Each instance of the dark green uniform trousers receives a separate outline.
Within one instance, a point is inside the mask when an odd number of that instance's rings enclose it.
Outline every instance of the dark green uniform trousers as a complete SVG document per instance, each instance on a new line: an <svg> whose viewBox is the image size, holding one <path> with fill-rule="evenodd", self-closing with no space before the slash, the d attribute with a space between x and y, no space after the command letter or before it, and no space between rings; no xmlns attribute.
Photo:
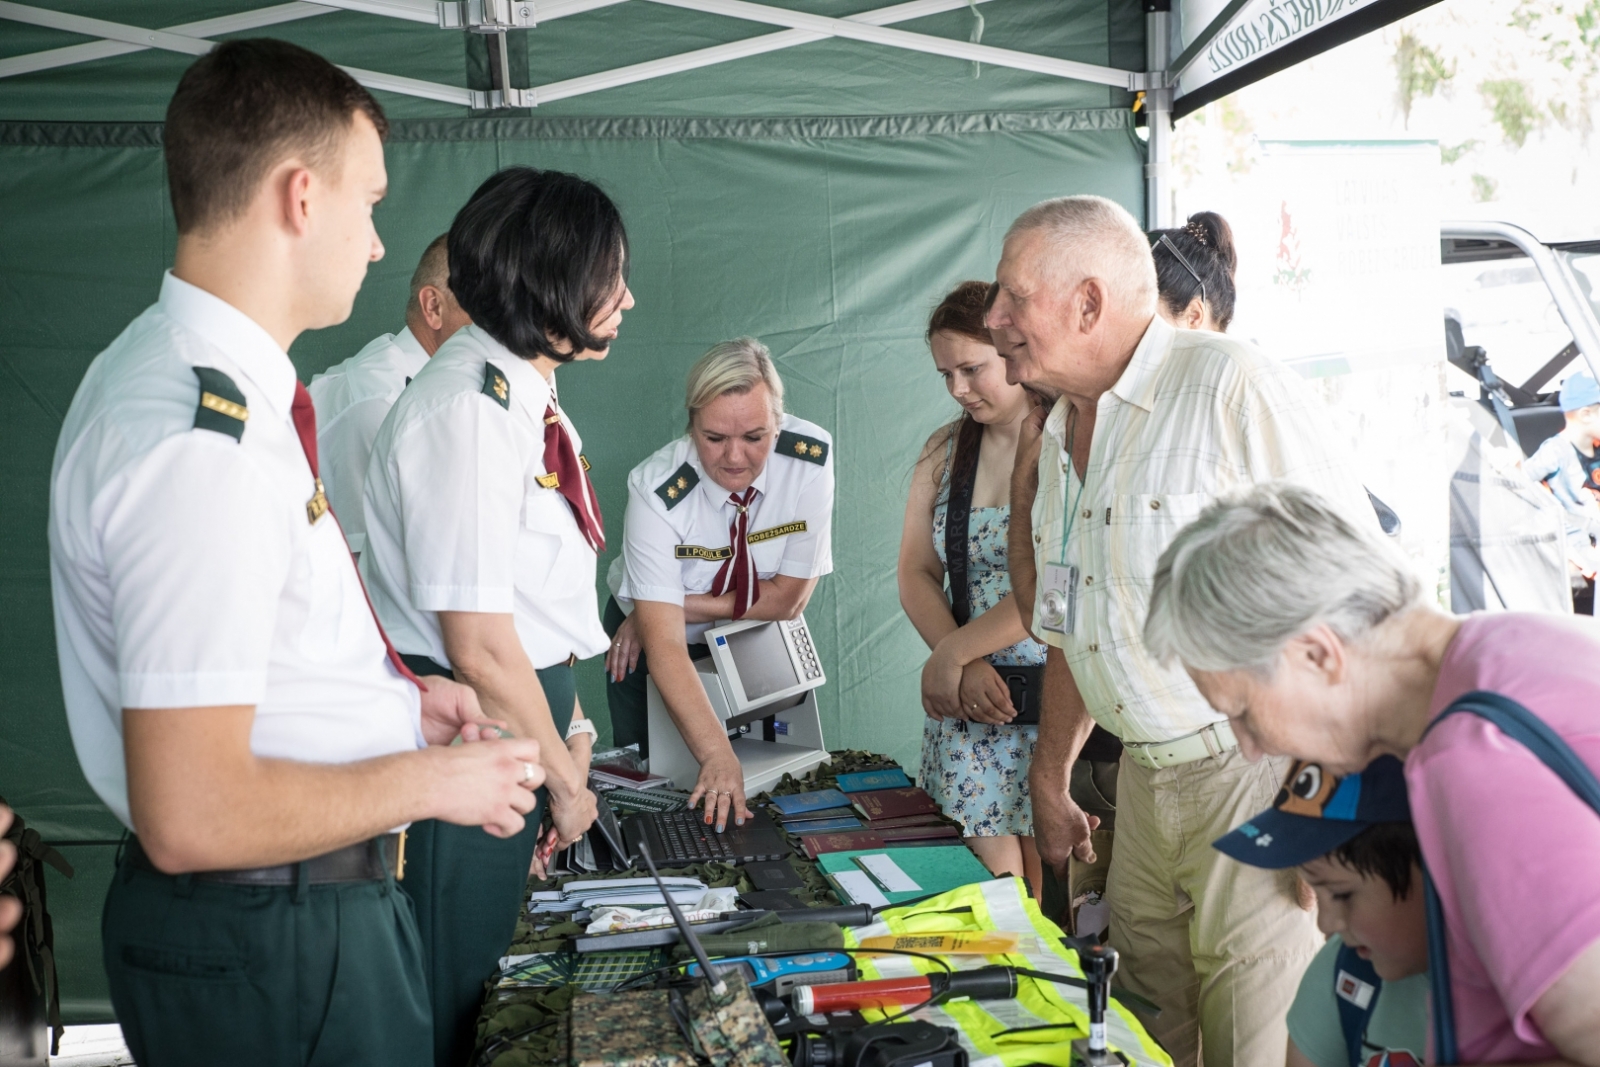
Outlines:
<svg viewBox="0 0 1600 1067"><path fill-rule="evenodd" d="M539 789L537 808L527 816L525 830L510 839L495 838L481 829L428 820L413 824L408 834L402 889L414 902L433 1021L433 1062L436 1067L461 1067L469 1062L475 1044L476 1024L485 996L485 982L493 978L513 938L516 921L525 905L530 864L538 841L539 820L547 805L547 790ZM573 668L562 664L537 671L558 732L565 734L576 698ZM406 663L419 674L443 674L445 669L414 656L405 656Z"/></svg>
<svg viewBox="0 0 1600 1067"><path fill-rule="evenodd" d="M613 745L620 748L637 742L642 758L649 758L647 715L647 666L645 654L641 651L636 669L620 683L614 682L608 671L606 675L607 703L611 718ZM608 637L614 637L626 616L614 597L608 601L602 622ZM692 661L710 656L710 650L702 643L688 645Z"/></svg>
<svg viewBox="0 0 1600 1067"><path fill-rule="evenodd" d="M132 1055L142 1067L216 1067L220 1064L309 1067L373 1064L427 1067L431 1027L420 943L410 901L392 879L311 886L234 886L160 873L149 867L135 839L128 839L103 910L102 945L113 1007Z"/></svg>

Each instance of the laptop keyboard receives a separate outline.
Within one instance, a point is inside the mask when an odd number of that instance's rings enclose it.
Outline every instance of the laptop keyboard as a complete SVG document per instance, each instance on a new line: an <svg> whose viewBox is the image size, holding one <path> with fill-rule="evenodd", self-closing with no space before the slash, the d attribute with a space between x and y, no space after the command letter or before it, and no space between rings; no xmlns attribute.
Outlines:
<svg viewBox="0 0 1600 1067"><path fill-rule="evenodd" d="M702 816L693 811L677 811L654 814L648 817L655 826L667 855L664 859L672 863L689 863L712 862L737 863L740 854L728 845L712 826L705 824Z"/></svg>

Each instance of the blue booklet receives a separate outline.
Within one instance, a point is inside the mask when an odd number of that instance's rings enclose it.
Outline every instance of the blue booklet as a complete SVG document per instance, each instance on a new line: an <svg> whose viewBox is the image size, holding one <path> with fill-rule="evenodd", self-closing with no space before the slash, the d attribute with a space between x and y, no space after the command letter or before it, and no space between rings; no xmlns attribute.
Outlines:
<svg viewBox="0 0 1600 1067"><path fill-rule="evenodd" d="M912 783L904 771L896 768L837 775L837 785L840 790L849 793L853 793L895 788L911 787Z"/></svg>
<svg viewBox="0 0 1600 1067"><path fill-rule="evenodd" d="M860 828L864 825L859 818L848 816L840 816L826 819L788 821L783 823L784 832L797 835L805 835L834 832Z"/></svg>
<svg viewBox="0 0 1600 1067"><path fill-rule="evenodd" d="M831 808L851 807L851 800L838 789L828 789L784 796L774 797L771 802L772 807L784 816L793 816Z"/></svg>
<svg viewBox="0 0 1600 1067"><path fill-rule="evenodd" d="M847 817L858 818L860 814L852 807L839 807L822 809L791 816L782 816L786 822L798 820L807 821Z"/></svg>

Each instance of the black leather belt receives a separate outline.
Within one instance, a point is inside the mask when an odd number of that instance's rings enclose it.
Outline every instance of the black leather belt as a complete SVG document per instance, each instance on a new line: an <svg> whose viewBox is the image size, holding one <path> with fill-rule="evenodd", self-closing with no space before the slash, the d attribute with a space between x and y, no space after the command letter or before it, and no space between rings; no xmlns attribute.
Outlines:
<svg viewBox="0 0 1600 1067"><path fill-rule="evenodd" d="M232 885L255 886L293 886L299 883L303 866L307 883L311 885L360 882L382 880L392 871L397 879L403 876L404 861L403 854L404 832L377 837L299 862L251 869L194 872L192 876L196 880ZM149 860L135 838L129 838L127 856L138 865L154 872L161 873Z"/></svg>

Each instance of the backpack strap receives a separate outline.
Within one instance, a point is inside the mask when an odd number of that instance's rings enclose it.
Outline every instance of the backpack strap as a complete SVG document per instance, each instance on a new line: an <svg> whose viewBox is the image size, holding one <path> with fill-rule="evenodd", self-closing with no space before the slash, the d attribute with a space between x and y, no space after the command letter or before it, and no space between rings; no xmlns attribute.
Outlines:
<svg viewBox="0 0 1600 1067"><path fill-rule="evenodd" d="M1341 1027L1351 1067L1361 1067L1363 1060L1363 1045L1369 1023L1375 1010L1383 982L1369 961L1363 958L1349 946L1341 944L1335 960L1334 988Z"/></svg>
<svg viewBox="0 0 1600 1067"><path fill-rule="evenodd" d="M1503 734L1523 745L1599 815L1600 813L1600 781L1560 735L1526 707L1500 694L1476 690L1460 697L1427 725L1423 737L1448 716L1463 713L1476 715L1496 726ZM1447 929L1441 904L1432 881L1424 869L1425 901L1428 927L1431 998L1435 1063L1443 1067L1459 1063L1459 1049L1456 1041L1446 939Z"/></svg>

